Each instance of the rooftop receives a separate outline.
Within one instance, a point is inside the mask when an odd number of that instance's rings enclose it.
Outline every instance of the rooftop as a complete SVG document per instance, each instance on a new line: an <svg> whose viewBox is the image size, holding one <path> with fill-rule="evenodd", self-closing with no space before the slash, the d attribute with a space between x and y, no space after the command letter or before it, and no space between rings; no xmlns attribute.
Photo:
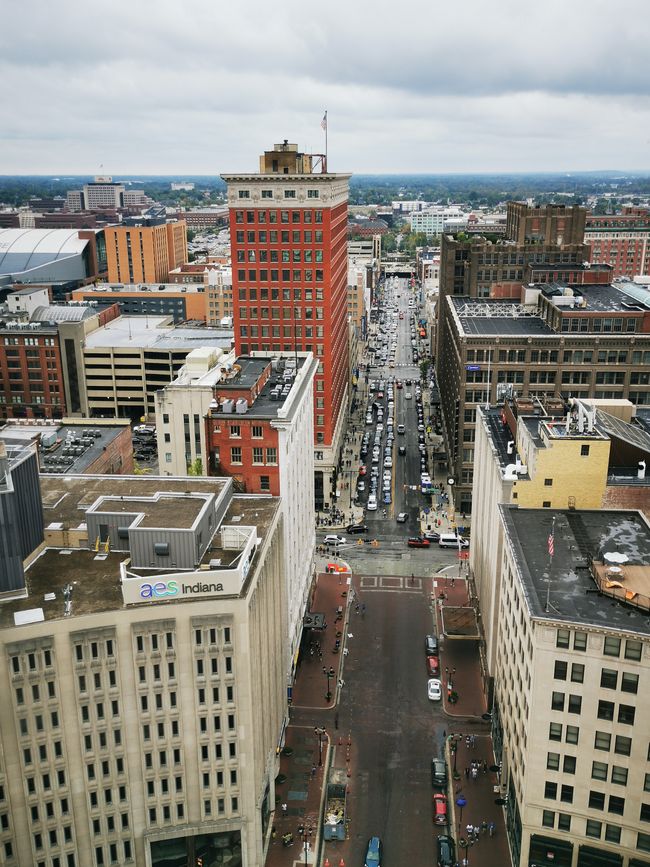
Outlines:
<svg viewBox="0 0 650 867"><path fill-rule="evenodd" d="M583 626L650 635L650 612L639 600L640 595L650 598L650 528L640 513L633 511L522 509L508 505L500 505L504 527L518 567L532 616ZM605 554L625 559L630 586L615 597L602 585L598 587L592 573L592 562L595 576L604 570ZM550 559L548 551L548 538L553 526L554 554Z"/></svg>
<svg viewBox="0 0 650 867"><path fill-rule="evenodd" d="M120 580L120 564L129 558L126 552L97 552L88 549L51 547L44 550L25 571L27 598L4 601L0 606L0 628L14 627L14 614L41 607L46 621L64 618L64 587L72 585L71 616L76 617L108 611L120 610L125 607ZM90 505L90 501L100 495L115 496L129 490L137 499L161 491L184 493L189 479L166 477L43 477L42 481L46 527L49 519L63 521L77 527L84 519L84 509ZM279 499L267 496L239 495L231 498L223 519L202 561L206 563L216 558L220 560L225 569L239 553L231 548L222 548L220 530L224 527L256 527L257 535L263 542L275 518L279 505ZM193 491L219 495L230 482L225 479L191 479ZM180 526L175 512L165 516L170 527ZM251 569L241 591L245 592L255 570ZM189 515L181 516L181 523L190 519ZM53 594L54 598L45 599L46 594ZM175 501L178 510L178 497Z"/></svg>
<svg viewBox="0 0 650 867"><path fill-rule="evenodd" d="M79 229L50 229L8 228L0 230L0 275L24 272L54 261L82 254L89 241L79 237Z"/></svg>
<svg viewBox="0 0 650 867"><path fill-rule="evenodd" d="M100 283L93 286L81 287L76 293L77 297L82 294L89 295L117 293L126 294L166 294L175 293L191 294L205 291L202 284L189 283L185 284L173 283L150 283L130 284L108 283ZM192 269L202 273L208 269L207 265L200 265ZM181 269L175 269L178 274ZM183 271L189 270L184 267Z"/></svg>
<svg viewBox="0 0 650 867"><path fill-rule="evenodd" d="M40 424L36 421L28 425L9 421L0 428L0 438L10 445L25 444L44 437L46 442L41 445L39 459L41 469L46 472L84 473L103 453L106 447L129 426L128 421L111 425L96 424L92 422L86 421L79 424ZM52 443L46 444L50 438Z"/></svg>
<svg viewBox="0 0 650 867"><path fill-rule="evenodd" d="M635 299L618 285L606 284L591 284L576 286L571 286L563 282L539 284L542 293L556 306L581 312L613 312L631 313L650 309L647 304L643 302L642 298ZM650 293L645 292L646 296L650 297Z"/></svg>
<svg viewBox="0 0 650 867"><path fill-rule="evenodd" d="M194 347L211 346L226 349L230 348L233 334L232 329L203 327L169 326L170 316L122 316L88 334L85 339L85 346L88 350L109 348L158 349L164 351L183 350L189 353Z"/></svg>
<svg viewBox="0 0 650 867"><path fill-rule="evenodd" d="M551 336L556 335L540 316L526 311L518 304L492 299L478 301L462 296L448 296L448 300L453 306L463 333L469 335L494 336L499 335L524 336Z"/></svg>

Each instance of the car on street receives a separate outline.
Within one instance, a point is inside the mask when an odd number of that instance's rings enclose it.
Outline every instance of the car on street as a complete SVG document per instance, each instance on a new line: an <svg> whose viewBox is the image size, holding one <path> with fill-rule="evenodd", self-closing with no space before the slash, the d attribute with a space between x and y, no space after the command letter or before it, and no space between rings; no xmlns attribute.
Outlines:
<svg viewBox="0 0 650 867"><path fill-rule="evenodd" d="M425 651L427 656L439 656L439 647L438 640L436 636L432 634L427 634L425 638Z"/></svg>
<svg viewBox="0 0 650 867"><path fill-rule="evenodd" d="M360 493L361 492L365 490L365 481L361 480L360 479L357 483L357 489Z"/></svg>
<svg viewBox="0 0 650 867"><path fill-rule="evenodd" d="M406 455L406 447L404 446L399 446L398 449L398 454L404 456L402 455Z"/></svg>
<svg viewBox="0 0 650 867"><path fill-rule="evenodd" d="M431 762L431 778L433 788L446 791L447 787L447 769L444 759L434 757Z"/></svg>
<svg viewBox="0 0 650 867"><path fill-rule="evenodd" d="M426 656L427 669L427 673L429 678L439 678L440 674L440 662L438 657L434 656Z"/></svg>
<svg viewBox="0 0 650 867"><path fill-rule="evenodd" d="M405 394L404 396L406 400L412 399L412 393L410 392L405 392Z"/></svg>
<svg viewBox="0 0 650 867"><path fill-rule="evenodd" d="M368 843L365 859L364 867L381 867L382 857L382 844L379 837L371 837Z"/></svg>
<svg viewBox="0 0 650 867"><path fill-rule="evenodd" d="M363 466L360 466L358 472L360 476L365 476L367 472L367 468L365 465L361 465Z"/></svg>
<svg viewBox="0 0 650 867"><path fill-rule="evenodd" d="M408 513L404 512L400 512L396 517L396 521L400 523L404 523L408 521L408 517L409 517Z"/></svg>
<svg viewBox="0 0 650 867"><path fill-rule="evenodd" d="M328 534L324 537L323 544L327 545L334 546L342 545L346 543L346 539L342 536L337 534Z"/></svg>
<svg viewBox="0 0 650 867"><path fill-rule="evenodd" d="M408 547L415 548L429 548L431 543L427 539L420 536L414 537L409 537L407 543Z"/></svg>
<svg viewBox="0 0 650 867"><path fill-rule="evenodd" d="M405 425L401 423L397 425L397 432L400 436L401 435L405 434Z"/></svg>
<svg viewBox="0 0 650 867"><path fill-rule="evenodd" d="M429 540L430 542L435 543L439 542L440 534L436 532L432 531L428 531L423 534L424 538Z"/></svg>
<svg viewBox="0 0 650 867"><path fill-rule="evenodd" d="M387 490L383 492L383 502L386 506L392 502L391 492Z"/></svg>
<svg viewBox="0 0 650 867"><path fill-rule="evenodd" d="M455 852L454 843L451 837L445 835L437 836L437 867L454 867L455 861Z"/></svg>
<svg viewBox="0 0 650 867"><path fill-rule="evenodd" d="M433 803L433 824L446 825L448 820L447 813L447 798L445 794L439 793L434 794L432 799Z"/></svg>
<svg viewBox="0 0 650 867"><path fill-rule="evenodd" d="M377 498L375 493L371 493L368 499L366 507L368 511L377 511Z"/></svg>
<svg viewBox="0 0 650 867"><path fill-rule="evenodd" d="M364 524L352 524L347 526L346 531L349 534L360 534L368 532L368 527Z"/></svg>
<svg viewBox="0 0 650 867"><path fill-rule="evenodd" d="M442 693L441 688L441 681L438 679L432 678L428 680L427 691L428 696L429 700L437 701L441 700Z"/></svg>

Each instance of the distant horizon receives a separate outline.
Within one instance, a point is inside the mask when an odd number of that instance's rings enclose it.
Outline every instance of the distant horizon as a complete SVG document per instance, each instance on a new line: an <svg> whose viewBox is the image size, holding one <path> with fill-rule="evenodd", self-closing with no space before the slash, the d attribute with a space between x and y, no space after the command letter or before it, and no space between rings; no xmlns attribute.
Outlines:
<svg viewBox="0 0 650 867"><path fill-rule="evenodd" d="M623 170L619 169L539 170L530 169L513 171L497 170L430 171L424 172L401 171L377 172L352 172L353 177L409 177L413 178L442 177L566 177L603 175L611 178L650 177L650 169ZM137 178L173 178L181 181L196 178L213 178L221 181L219 172L156 172L152 173L132 172L97 172L79 172L74 174L58 172L27 172L0 174L0 179L13 178L40 178L55 181L71 180L102 176L111 177L115 180ZM345 174L347 170L329 172L333 174Z"/></svg>

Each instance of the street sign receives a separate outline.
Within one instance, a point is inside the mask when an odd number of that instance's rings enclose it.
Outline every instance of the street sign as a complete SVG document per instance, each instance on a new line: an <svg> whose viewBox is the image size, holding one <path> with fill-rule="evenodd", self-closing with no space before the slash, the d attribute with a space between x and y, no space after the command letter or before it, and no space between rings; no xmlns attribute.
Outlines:
<svg viewBox="0 0 650 867"><path fill-rule="evenodd" d="M481 365L471 364L473 365L466 365L466 371L472 372L473 371L481 371Z"/></svg>
<svg viewBox="0 0 650 867"><path fill-rule="evenodd" d="M429 507L425 507L423 510L424 514L428 514L427 515L430 513L430 509Z"/></svg>

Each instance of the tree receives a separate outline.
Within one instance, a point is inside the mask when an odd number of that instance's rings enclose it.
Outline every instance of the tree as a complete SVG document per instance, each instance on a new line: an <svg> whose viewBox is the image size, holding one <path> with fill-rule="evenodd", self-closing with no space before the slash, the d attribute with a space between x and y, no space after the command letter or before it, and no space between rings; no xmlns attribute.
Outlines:
<svg viewBox="0 0 650 867"><path fill-rule="evenodd" d="M421 379L423 382L427 379L429 366L430 366L430 359L425 359L420 362L420 369Z"/></svg>
<svg viewBox="0 0 650 867"><path fill-rule="evenodd" d="M194 477L203 475L202 460L201 458L196 458L188 467L187 471L189 476L194 476Z"/></svg>

